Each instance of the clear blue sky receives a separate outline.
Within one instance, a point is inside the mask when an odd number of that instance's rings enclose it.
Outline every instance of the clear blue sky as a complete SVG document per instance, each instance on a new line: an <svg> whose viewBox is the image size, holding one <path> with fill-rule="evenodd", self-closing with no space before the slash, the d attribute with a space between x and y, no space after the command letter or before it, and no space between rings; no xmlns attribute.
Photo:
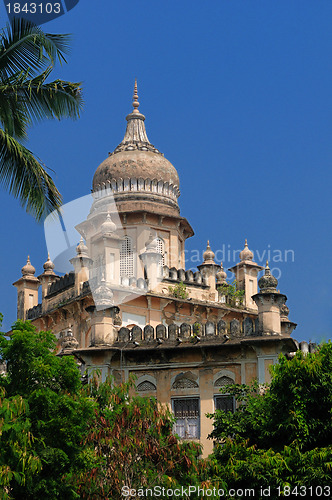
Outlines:
<svg viewBox="0 0 332 500"><path fill-rule="evenodd" d="M49 32L71 32L74 38L69 63L54 74L58 77L84 83L85 109L79 121L47 122L32 128L28 145L55 173L54 177L66 203L89 193L95 169L122 139L125 129L125 115L130 112L134 77L138 79L141 112L145 114L148 137L178 169L181 185L180 207L182 215L188 218L196 234L187 244L187 250L204 250L208 238L213 249L241 249L247 236L250 248L261 254L268 250L280 250L284 261L286 250L293 250L296 258L270 265L282 269L278 288L289 297L290 318L299 324L293 336L299 340L320 340L332 337L331 270L332 237L331 224L332 107L332 2L328 0L255 0L165 1L153 0L120 2L105 0L94 2L81 0L77 7L63 17L43 26ZM5 328L9 329L16 316L16 289L10 284L19 278L28 253L39 275L47 257L43 228L22 210L17 201L0 190L1 215L1 310L5 316ZM4 6L1 11L2 26L5 21ZM225 260L224 267L230 267L234 262Z"/></svg>

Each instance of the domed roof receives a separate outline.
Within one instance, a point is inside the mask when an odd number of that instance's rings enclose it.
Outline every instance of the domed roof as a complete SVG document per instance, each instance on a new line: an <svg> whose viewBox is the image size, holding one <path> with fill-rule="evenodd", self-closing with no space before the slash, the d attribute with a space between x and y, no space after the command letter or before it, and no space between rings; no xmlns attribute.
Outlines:
<svg viewBox="0 0 332 500"><path fill-rule="evenodd" d="M108 213L105 221L102 223L101 228L101 232L104 234L111 233L115 231L116 229L116 225L112 220L110 214Z"/></svg>
<svg viewBox="0 0 332 500"><path fill-rule="evenodd" d="M50 257L49 253L48 252L48 257L47 261L43 264L44 272L46 274L54 274L54 270L55 266Z"/></svg>
<svg viewBox="0 0 332 500"><path fill-rule="evenodd" d="M130 190L131 196L134 192L140 197L145 197L149 193L156 197L162 197L169 203L177 206L177 199L179 195L179 177L175 168L154 145L150 143L145 130L145 116L139 112L138 107L137 82L135 81L134 97L133 104L134 110L126 117L127 123L127 129L123 140L108 157L98 167L93 178L93 191L98 192L110 187L117 199L125 197Z"/></svg>
<svg viewBox="0 0 332 500"><path fill-rule="evenodd" d="M35 269L32 265L30 261L30 257L28 256L26 265L22 267L21 271L23 276L32 276L34 275L36 270Z"/></svg>
<svg viewBox="0 0 332 500"><path fill-rule="evenodd" d="M97 169L93 178L93 191L100 189L106 184L113 180L117 181L120 179L139 179L148 180L146 179L161 181L170 185L179 186L179 178L176 170L172 164L162 155L154 152L136 149L128 151L124 150L117 153L113 153L101 163Z"/></svg>
<svg viewBox="0 0 332 500"><path fill-rule="evenodd" d="M265 274L259 279L258 284L262 293L264 293L277 292L276 288L278 284L278 280L272 275L267 261L266 263Z"/></svg>
<svg viewBox="0 0 332 500"><path fill-rule="evenodd" d="M203 254L204 263L213 263L214 265L214 261L215 255L213 251L212 251L210 246L209 239L207 242L207 247L204 253Z"/></svg>
<svg viewBox="0 0 332 500"><path fill-rule="evenodd" d="M217 284L221 284L225 282L227 277L227 273L225 272L223 268L223 264L221 263L220 267L221 267L219 271L216 274L216 276Z"/></svg>
<svg viewBox="0 0 332 500"><path fill-rule="evenodd" d="M88 251L88 247L85 244L82 236L81 235L80 241L76 248L76 252L78 256L86 256Z"/></svg>
<svg viewBox="0 0 332 500"><path fill-rule="evenodd" d="M240 252L239 256L241 261L252 261L253 259L253 252L248 248L247 239L245 239L245 245L244 249Z"/></svg>

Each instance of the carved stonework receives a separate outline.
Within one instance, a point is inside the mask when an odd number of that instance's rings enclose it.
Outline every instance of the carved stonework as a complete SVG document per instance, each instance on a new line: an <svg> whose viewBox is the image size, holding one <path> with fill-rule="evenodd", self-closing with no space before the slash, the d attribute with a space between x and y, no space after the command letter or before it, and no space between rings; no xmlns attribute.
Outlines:
<svg viewBox="0 0 332 500"><path fill-rule="evenodd" d="M246 317L243 323L244 327L244 335L247 336L251 336L253 333L253 322L251 318L247 317Z"/></svg>
<svg viewBox="0 0 332 500"><path fill-rule="evenodd" d="M172 386L172 389L185 389L190 388L188 389L194 388L198 388L198 384L194 381L187 378L182 378L180 379L175 381Z"/></svg>
<svg viewBox="0 0 332 500"><path fill-rule="evenodd" d="M213 322L209 321L205 324L205 335L208 336L214 336L215 334L215 324Z"/></svg>
<svg viewBox="0 0 332 500"><path fill-rule="evenodd" d="M221 319L217 324L217 334L220 335L220 336L225 334L226 332L227 325L225 321Z"/></svg>
<svg viewBox="0 0 332 500"><path fill-rule="evenodd" d="M180 327L180 333L181 337L185 338L189 338L191 334L191 328L189 324L183 323Z"/></svg>
<svg viewBox="0 0 332 500"><path fill-rule="evenodd" d="M230 332L232 336L237 337L241 335L241 327L240 323L237 319L233 319L230 323Z"/></svg>
<svg viewBox="0 0 332 500"><path fill-rule="evenodd" d="M144 328L144 339L145 341L149 341L153 340L154 336L154 330L152 326L150 325L146 325Z"/></svg>
<svg viewBox="0 0 332 500"><path fill-rule="evenodd" d="M166 327L162 324L158 324L156 328L156 338L165 339L166 337Z"/></svg>
<svg viewBox="0 0 332 500"><path fill-rule="evenodd" d="M174 340L178 337L179 331L179 329L177 325L176 324L172 324L168 326L168 336L169 340Z"/></svg>
<svg viewBox="0 0 332 500"><path fill-rule="evenodd" d="M79 343L73 335L71 329L69 329L62 338L61 343L62 353L68 353L78 348Z"/></svg>
<svg viewBox="0 0 332 500"><path fill-rule="evenodd" d="M131 331L132 335L132 340L137 342L142 340L142 330L139 326L135 325L132 329Z"/></svg>
<svg viewBox="0 0 332 500"><path fill-rule="evenodd" d="M125 327L121 327L118 333L118 338L119 342L129 342L130 338L130 331L129 329Z"/></svg>

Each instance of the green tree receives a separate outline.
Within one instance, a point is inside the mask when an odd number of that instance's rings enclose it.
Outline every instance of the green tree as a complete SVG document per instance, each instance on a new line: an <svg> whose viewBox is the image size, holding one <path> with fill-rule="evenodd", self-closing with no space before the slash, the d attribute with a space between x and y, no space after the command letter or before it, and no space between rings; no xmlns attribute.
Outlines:
<svg viewBox="0 0 332 500"><path fill-rule="evenodd" d="M101 384L95 376L86 386L81 386L79 370L72 356L57 357L54 352L56 338L49 332L38 332L30 322L17 321L14 326L9 340L3 334L0 338L0 357L7 362L7 375L0 377L0 482L3 498L25 499L48 498L72 499L76 498L121 500L123 485L132 488L161 486L172 487L200 484L201 469L205 464L198 459L201 452L199 444L191 442L181 442L173 434L173 418L168 409L162 406L153 398L143 398L136 395L133 380L115 387L110 379Z"/></svg>
<svg viewBox="0 0 332 500"><path fill-rule="evenodd" d="M82 107L81 84L61 80L47 81L57 61L61 63L66 62L65 56L69 47L69 36L44 33L41 28L23 19L16 18L1 33L0 44L0 181L9 192L19 199L22 205L39 220L45 215L61 205L61 197L51 177L46 171L39 159L21 143L27 139L27 130L30 125L45 119L77 118Z"/></svg>
<svg viewBox="0 0 332 500"><path fill-rule="evenodd" d="M122 487L126 487L137 491L141 488L153 488L157 486L169 488L199 484L201 464L199 458L201 451L200 445L193 442L180 442L172 432L174 420L168 409L160 405L155 398L141 397L133 393L134 384L132 380L114 387L110 380L98 386L93 380L89 387L89 393L98 403L99 407L94 420L91 425L85 441L88 446L96 452L96 460L89 474L83 473L76 478L79 493L81 498L97 499L101 498L115 500L123 498Z"/></svg>
<svg viewBox="0 0 332 500"><path fill-rule="evenodd" d="M15 483L21 486L25 486L27 478L31 477L40 471L41 467L41 462L39 458L35 453L33 449L33 443L34 439L30 431L31 425L29 420L26 415L26 404L22 397L18 396L10 398L6 397L4 389L0 387L0 487L1 499L5 500L11 498L12 484Z"/></svg>
<svg viewBox="0 0 332 500"><path fill-rule="evenodd" d="M332 342L320 346L317 352L304 355L299 351L291 361L281 354L278 364L272 367L272 380L270 386L261 387L255 382L251 386L241 385L229 386L221 390L234 396L240 404L235 413L217 411L214 416L214 430L211 436L217 442L210 464L210 475L225 481L228 487L246 487L250 485L257 490L262 486L273 488L272 498L278 498L276 487L286 488L291 484L295 489L292 498L299 494L301 486L312 487L329 485L332 467Z"/></svg>
<svg viewBox="0 0 332 500"><path fill-rule="evenodd" d="M89 424L89 420L94 418L95 402L81 390L80 373L75 361L71 356L57 357L54 353L56 342L55 336L49 332L37 332L34 326L29 322L18 321L13 328L11 338L7 339L3 334L0 340L0 356L7 362L7 374L0 378L0 387L5 395L2 400L2 411L10 412L13 405L18 408L9 424L12 428L6 431L6 447L0 447L0 463L3 467L21 474L12 475L8 485L2 484L8 489L11 498L33 499L38 498L77 498L74 487L65 479L71 474L86 467L83 440ZM25 453L34 458L29 467L24 466L22 457ZM18 438L21 427L22 431L21 442ZM36 462L36 468L31 467Z"/></svg>

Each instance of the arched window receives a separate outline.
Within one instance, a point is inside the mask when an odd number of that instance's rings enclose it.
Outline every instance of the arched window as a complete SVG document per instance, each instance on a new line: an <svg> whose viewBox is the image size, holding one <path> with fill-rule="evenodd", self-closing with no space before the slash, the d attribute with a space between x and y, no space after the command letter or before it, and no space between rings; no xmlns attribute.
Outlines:
<svg viewBox="0 0 332 500"><path fill-rule="evenodd" d="M134 275L134 264L133 247L132 238L127 235L121 245L120 256L120 276L133 277Z"/></svg>

